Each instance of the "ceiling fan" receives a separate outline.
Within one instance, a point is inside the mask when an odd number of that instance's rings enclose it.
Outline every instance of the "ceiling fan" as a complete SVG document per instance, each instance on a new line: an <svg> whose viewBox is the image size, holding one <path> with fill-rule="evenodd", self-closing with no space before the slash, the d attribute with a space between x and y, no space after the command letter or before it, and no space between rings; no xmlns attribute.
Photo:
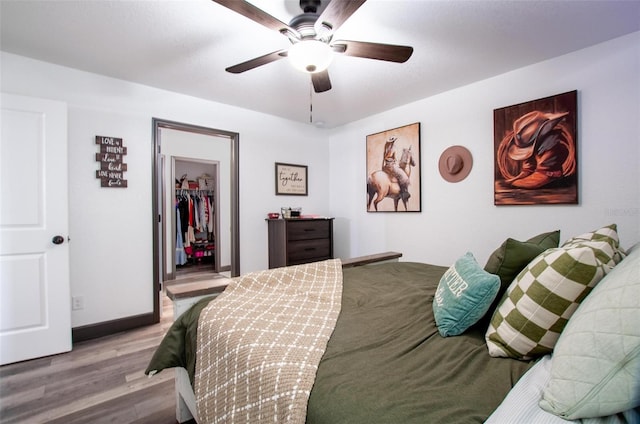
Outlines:
<svg viewBox="0 0 640 424"><path fill-rule="evenodd" d="M331 90L331 83L327 69L334 53L357 57L402 63L409 59L413 51L413 47L377 43L345 40L332 41L334 33L366 0L330 0L321 14L317 13L321 5L321 0L300 0L300 6L304 13L294 17L288 25L248 2L243 0L212 0L219 4L287 37L293 45L288 49L278 50L227 68L229 73L241 73L286 57L299 69L310 74L315 93L319 93Z"/></svg>

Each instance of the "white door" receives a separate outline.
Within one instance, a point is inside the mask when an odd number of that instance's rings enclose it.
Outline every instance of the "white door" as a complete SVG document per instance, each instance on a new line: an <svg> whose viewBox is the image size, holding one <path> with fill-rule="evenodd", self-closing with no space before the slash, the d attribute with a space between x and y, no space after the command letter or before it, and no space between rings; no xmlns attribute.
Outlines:
<svg viewBox="0 0 640 424"><path fill-rule="evenodd" d="M0 301L0 365L65 352L71 350L70 287L69 278L67 134L67 108L65 103L1 93L0 102Z"/></svg>

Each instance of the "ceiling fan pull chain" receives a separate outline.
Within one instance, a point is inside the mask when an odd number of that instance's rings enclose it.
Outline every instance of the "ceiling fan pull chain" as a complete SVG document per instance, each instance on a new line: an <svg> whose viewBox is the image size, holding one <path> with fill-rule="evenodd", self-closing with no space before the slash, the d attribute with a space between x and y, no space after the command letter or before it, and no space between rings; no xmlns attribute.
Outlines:
<svg viewBox="0 0 640 424"><path fill-rule="evenodd" d="M312 125L313 121L312 114L313 114L312 97L312 89L313 85L310 81L309 90L309 96L310 110L309 108L310 116L310 121L309 121Z"/></svg>

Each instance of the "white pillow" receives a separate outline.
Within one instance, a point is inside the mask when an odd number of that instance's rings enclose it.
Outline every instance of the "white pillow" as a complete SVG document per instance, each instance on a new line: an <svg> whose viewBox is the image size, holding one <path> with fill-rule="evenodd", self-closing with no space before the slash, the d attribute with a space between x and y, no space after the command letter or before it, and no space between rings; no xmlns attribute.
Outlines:
<svg viewBox="0 0 640 424"><path fill-rule="evenodd" d="M566 419L590 418L614 414L640 406L640 244L598 284L582 303L569 321L556 344L553 356L550 381L543 394L539 407Z"/></svg>

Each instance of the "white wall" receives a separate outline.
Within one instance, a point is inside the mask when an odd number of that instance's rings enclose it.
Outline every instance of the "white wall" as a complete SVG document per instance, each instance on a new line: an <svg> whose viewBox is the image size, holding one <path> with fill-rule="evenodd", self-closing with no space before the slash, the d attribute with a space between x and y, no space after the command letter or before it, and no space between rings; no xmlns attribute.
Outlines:
<svg viewBox="0 0 640 424"><path fill-rule="evenodd" d="M330 135L331 213L337 217L335 231L337 257L350 257L389 249L403 252L405 260L422 261L449 266L458 257L470 250L483 265L491 252L507 237L526 239L540 232L561 229L561 240L612 223L617 223L622 245L627 247L640 239L640 32L612 41L476 83L388 111L336 129ZM493 110L498 108L578 89L578 143L579 205L493 206ZM365 205L365 144L367 135L421 121L422 213L367 213ZM458 144L466 146L473 154L473 168L468 178L458 183L447 183L438 173L438 160L443 149Z"/></svg>
<svg viewBox="0 0 640 424"><path fill-rule="evenodd" d="M72 312L72 326L76 327L152 312L152 170L152 117L240 133L240 243L241 273L263 269L268 267L266 213L286 205L302 206L307 213L329 214L329 188L324 179L328 172L328 152L325 133L313 127L242 109L54 65L2 52L0 57L1 71L1 91L62 101L68 103L70 220L70 262L71 295L84 295L85 309ZM126 158L128 189L102 189L94 173L99 167L94 155L98 150L94 140L96 135L122 137L128 150ZM274 162L300 163L309 166L309 197L275 197Z"/></svg>

